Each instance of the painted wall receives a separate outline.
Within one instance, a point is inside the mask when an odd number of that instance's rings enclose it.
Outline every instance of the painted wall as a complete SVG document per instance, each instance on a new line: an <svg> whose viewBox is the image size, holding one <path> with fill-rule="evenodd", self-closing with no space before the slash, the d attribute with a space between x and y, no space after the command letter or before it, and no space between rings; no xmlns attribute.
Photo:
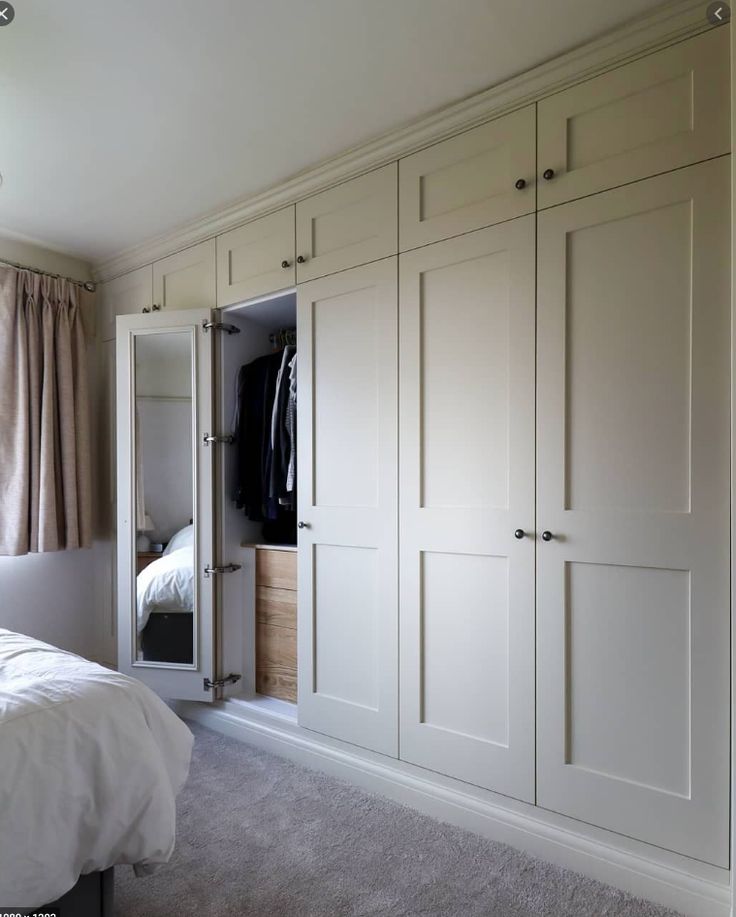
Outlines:
<svg viewBox="0 0 736 917"><path fill-rule="evenodd" d="M96 544L92 549L14 557L0 557L0 626L21 632L84 655L95 656L97 644L97 621L95 595L95 558L98 548ZM90 277L89 266L79 261L39 247L22 240L0 237L0 259L7 259L54 273L59 273L84 280ZM94 329L89 327L90 351L90 361L95 360ZM94 315L90 304L89 316L85 316L85 328L93 324ZM96 439L93 417L93 444Z"/></svg>
<svg viewBox="0 0 736 917"><path fill-rule="evenodd" d="M155 526L149 535L153 542L167 543L175 533L188 524L193 515L192 410L192 344L189 332L138 335L135 346L136 378L136 405L140 454L143 473L143 492L145 508Z"/></svg>
<svg viewBox="0 0 736 917"><path fill-rule="evenodd" d="M193 515L192 444L192 401L178 401L148 396L137 403L144 484L144 501L146 511L154 525L153 531L147 533L153 542L167 543L175 533L188 524Z"/></svg>

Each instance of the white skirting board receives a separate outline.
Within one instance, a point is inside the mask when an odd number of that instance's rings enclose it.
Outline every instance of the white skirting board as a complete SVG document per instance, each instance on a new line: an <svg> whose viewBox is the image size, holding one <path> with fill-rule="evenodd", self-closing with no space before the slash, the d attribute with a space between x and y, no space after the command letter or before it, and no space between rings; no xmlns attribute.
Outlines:
<svg viewBox="0 0 736 917"><path fill-rule="evenodd" d="M182 716L234 738L350 782L439 819L525 851L530 854L695 917L728 917L731 913L730 871L695 861L465 784L459 781L321 735L298 726L285 705L233 700L210 704L174 702L174 709Z"/></svg>

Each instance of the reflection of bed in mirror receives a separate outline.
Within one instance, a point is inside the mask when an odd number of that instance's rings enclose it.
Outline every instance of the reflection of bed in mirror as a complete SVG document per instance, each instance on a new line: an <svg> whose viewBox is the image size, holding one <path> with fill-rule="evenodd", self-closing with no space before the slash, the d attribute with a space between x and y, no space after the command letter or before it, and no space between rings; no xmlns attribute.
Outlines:
<svg viewBox="0 0 736 917"><path fill-rule="evenodd" d="M137 626L139 637L139 648L142 659L162 662L191 664L193 659L194 563L194 525L188 525L176 533L169 542L161 557L144 567L136 577L137 607Z"/></svg>

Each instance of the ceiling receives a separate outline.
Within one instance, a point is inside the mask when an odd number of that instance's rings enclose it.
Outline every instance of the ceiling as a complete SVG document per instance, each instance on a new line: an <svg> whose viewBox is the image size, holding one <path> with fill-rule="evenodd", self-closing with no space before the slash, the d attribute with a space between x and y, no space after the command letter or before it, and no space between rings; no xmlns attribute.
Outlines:
<svg viewBox="0 0 736 917"><path fill-rule="evenodd" d="M15 0L16 21L0 30L0 232L15 234L78 257L97 261L226 204L265 189L310 165L446 104L511 77L659 4L650 0L354 0L130 0L122 5L104 0Z"/></svg>

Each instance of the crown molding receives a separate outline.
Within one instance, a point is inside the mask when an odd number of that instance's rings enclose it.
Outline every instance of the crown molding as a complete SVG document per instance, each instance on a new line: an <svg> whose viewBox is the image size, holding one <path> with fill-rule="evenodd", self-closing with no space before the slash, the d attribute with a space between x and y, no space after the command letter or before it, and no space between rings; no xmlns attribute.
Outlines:
<svg viewBox="0 0 736 917"><path fill-rule="evenodd" d="M673 0L601 37L479 93L473 95L305 170L265 191L186 223L174 230L128 248L114 256L95 263L92 272L96 280L107 280L214 237L259 217L393 161L439 141L554 93L613 67L710 28L706 20L702 0Z"/></svg>

